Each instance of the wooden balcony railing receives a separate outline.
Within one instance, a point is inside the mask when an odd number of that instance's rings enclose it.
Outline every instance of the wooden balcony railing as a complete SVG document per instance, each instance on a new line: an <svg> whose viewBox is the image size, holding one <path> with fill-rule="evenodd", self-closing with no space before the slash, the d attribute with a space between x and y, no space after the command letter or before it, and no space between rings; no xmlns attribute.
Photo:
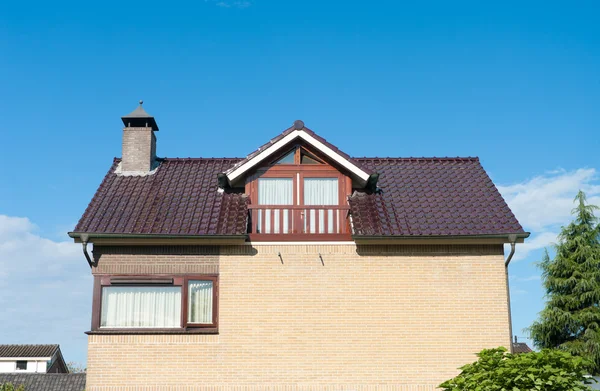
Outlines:
<svg viewBox="0 0 600 391"><path fill-rule="evenodd" d="M349 206L327 205L294 206L282 205L252 205L249 209L250 216L249 233L256 238L260 237L269 240L293 240L297 239L312 240L338 240L348 238L350 234L348 214Z"/></svg>

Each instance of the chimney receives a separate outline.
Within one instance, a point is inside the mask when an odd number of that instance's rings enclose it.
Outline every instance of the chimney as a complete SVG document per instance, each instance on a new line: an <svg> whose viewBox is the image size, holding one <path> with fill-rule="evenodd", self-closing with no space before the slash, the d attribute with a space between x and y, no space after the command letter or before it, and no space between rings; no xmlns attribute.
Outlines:
<svg viewBox="0 0 600 391"><path fill-rule="evenodd" d="M122 146L122 156L121 171L124 173L144 175L151 171L153 168L156 157L156 137L154 132L159 130L154 117L147 113L142 106L144 102L140 100L139 105L134 111L121 118L124 124Z"/></svg>

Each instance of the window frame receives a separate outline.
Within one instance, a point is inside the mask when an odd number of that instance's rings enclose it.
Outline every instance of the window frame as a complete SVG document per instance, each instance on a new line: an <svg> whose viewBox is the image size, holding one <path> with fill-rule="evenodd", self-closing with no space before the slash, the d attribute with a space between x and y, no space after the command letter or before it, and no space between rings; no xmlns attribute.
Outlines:
<svg viewBox="0 0 600 391"><path fill-rule="evenodd" d="M295 143L291 148L284 150L287 152L281 153L277 153L275 158L271 159L269 166L274 167L274 166L307 165L311 166L328 165L326 161L318 156L320 155L313 152L311 148L301 143ZM293 153L294 159L294 163L285 162L287 163L280 163L280 160ZM303 150L313 161L314 159L315 163L302 163Z"/></svg>
<svg viewBox="0 0 600 391"><path fill-rule="evenodd" d="M27 371L28 365L28 361L26 360L17 360L15 363L15 370L18 371ZM25 363L24 366L24 368L19 368L19 363Z"/></svg>
<svg viewBox="0 0 600 391"><path fill-rule="evenodd" d="M115 274L113 275L94 276L94 286L91 333L145 334L166 333L183 333L187 332L204 333L218 333L219 291L219 274L172 274L150 275L129 275ZM119 328L101 327L102 295L104 287L111 286L154 287L181 287L181 304L180 327L172 328ZM212 324L188 323L189 285L189 280L213 281L213 303Z"/></svg>

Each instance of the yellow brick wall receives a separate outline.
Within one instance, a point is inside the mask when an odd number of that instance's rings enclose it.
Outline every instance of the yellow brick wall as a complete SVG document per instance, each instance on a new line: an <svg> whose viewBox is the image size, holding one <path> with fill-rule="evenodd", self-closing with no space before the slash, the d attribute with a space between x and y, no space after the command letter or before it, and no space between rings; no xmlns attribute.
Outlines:
<svg viewBox="0 0 600 391"><path fill-rule="evenodd" d="M218 272L220 277L219 335L89 335L87 391L121 390L125 391L194 390L380 390L431 391L444 380L457 374L456 368L475 359L474 353L484 348L510 345L503 250L501 245L415 245L395 246L315 245L281 245L211 247L97 248L95 254L99 262L94 274L115 273Z"/></svg>

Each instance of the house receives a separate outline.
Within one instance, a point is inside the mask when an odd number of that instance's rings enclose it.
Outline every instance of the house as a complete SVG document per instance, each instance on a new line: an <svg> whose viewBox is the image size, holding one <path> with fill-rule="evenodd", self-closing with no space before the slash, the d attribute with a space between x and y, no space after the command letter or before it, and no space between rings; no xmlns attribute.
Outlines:
<svg viewBox="0 0 600 391"><path fill-rule="evenodd" d="M86 377L86 373L26 373L0 373L0 384L10 383L17 387L21 385L25 386L25 391L85 391Z"/></svg>
<svg viewBox="0 0 600 391"><path fill-rule="evenodd" d="M69 371L62 355L59 345L0 345L0 373L26 372L31 373L68 373Z"/></svg>
<svg viewBox="0 0 600 391"><path fill-rule="evenodd" d="M434 390L442 381L459 373L457 368L476 359L475 353L486 347L511 346L507 267L516 245L528 237L476 158L352 158L299 121L244 158L156 158L158 123L140 104L134 112L123 117L122 158L115 160L70 237L80 243L94 278L91 327L88 333L87 391L179 390ZM511 243L511 252L505 261L504 246Z"/></svg>
<svg viewBox="0 0 600 391"><path fill-rule="evenodd" d="M533 352L533 351L526 343L522 342L518 342L517 336L514 336L514 341L512 345L512 353L515 354L519 354Z"/></svg>

